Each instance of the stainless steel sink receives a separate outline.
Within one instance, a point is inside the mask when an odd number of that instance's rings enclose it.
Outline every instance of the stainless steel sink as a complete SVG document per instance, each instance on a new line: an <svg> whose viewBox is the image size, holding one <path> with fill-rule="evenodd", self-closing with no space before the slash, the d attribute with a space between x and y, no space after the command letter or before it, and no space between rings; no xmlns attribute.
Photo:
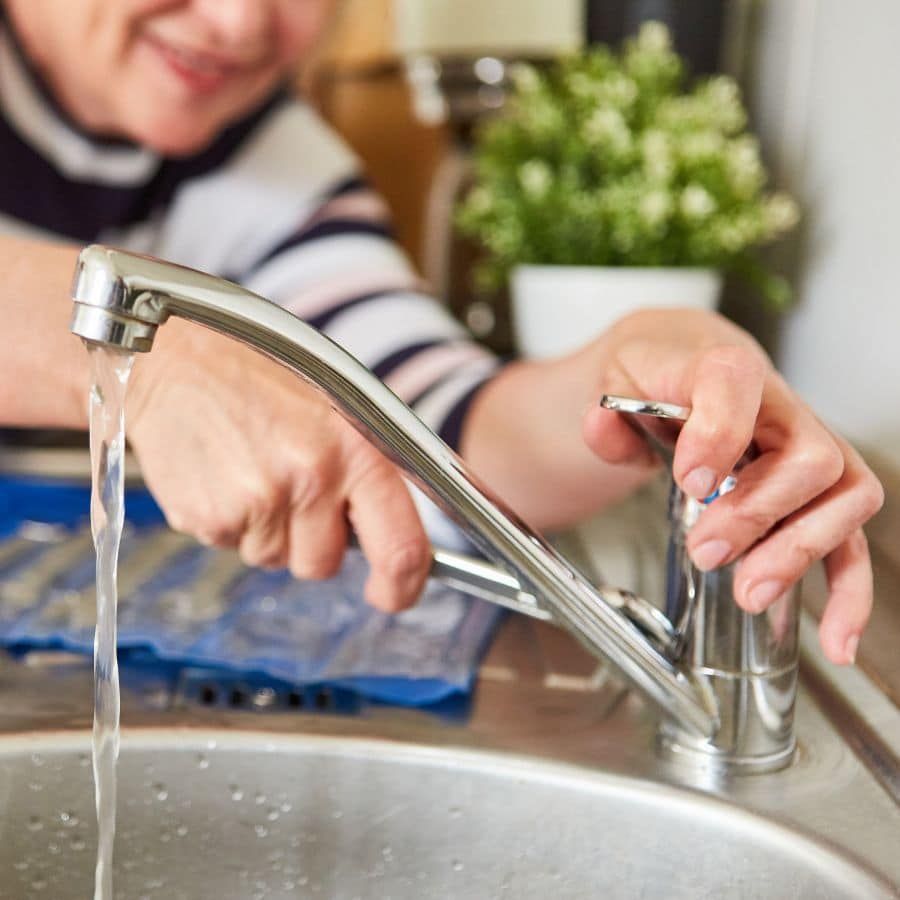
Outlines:
<svg viewBox="0 0 900 900"><path fill-rule="evenodd" d="M115 869L117 896L125 898L274 898L317 896L332 898L638 898L874 898L895 896L890 886L831 847L719 800L658 784L535 759L350 737L162 729L127 732L120 763L119 818ZM0 741L0 802L3 806L0 897L85 898L93 890L94 832L89 735L77 732L10 737Z"/></svg>
<svg viewBox="0 0 900 900"><path fill-rule="evenodd" d="M203 671L174 683L125 678L122 697L123 745L119 773L115 882L119 900L319 897L337 900L540 898L713 898L717 900L900 897L900 715L891 700L860 670L838 670L823 661L810 617L801 621L801 678L796 720L797 760L785 771L723 779L654 752L655 713L567 635L547 624L515 615L505 622L483 663L472 709L463 722L407 710L363 706L351 715L319 712L319 702L280 705L274 693L226 690L206 691ZM61 900L91 897L96 845L90 749L92 674L90 660L36 652L19 661L0 652L0 899ZM619 513L613 533L588 533L590 546L639 545L648 532L643 508L638 505L626 535ZM625 567L626 551L597 566L621 581L653 578L655 555L642 549ZM226 700L232 693L252 699L237 708ZM657 596L653 582L631 586ZM585 557L586 572L598 561Z"/></svg>

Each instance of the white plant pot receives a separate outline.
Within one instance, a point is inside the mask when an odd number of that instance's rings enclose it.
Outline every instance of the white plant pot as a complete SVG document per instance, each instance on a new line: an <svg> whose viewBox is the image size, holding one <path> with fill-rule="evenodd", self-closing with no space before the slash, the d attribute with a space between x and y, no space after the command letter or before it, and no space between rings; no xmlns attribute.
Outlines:
<svg viewBox="0 0 900 900"><path fill-rule="evenodd" d="M559 266L522 265L513 270L511 284L513 327L517 346L522 356L533 358L547 358L576 350L601 333L626 314L641 308L651 307L716 309L723 279L717 270L693 268Z"/></svg>

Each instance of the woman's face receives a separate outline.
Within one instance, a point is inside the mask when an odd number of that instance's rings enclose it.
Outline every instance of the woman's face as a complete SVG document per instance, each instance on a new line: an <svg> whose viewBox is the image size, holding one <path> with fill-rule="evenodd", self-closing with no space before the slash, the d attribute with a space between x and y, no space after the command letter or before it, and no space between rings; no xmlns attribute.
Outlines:
<svg viewBox="0 0 900 900"><path fill-rule="evenodd" d="M5 0L5 5L29 55L65 109L85 128L100 134L124 136L168 155L182 155L200 150L226 126L254 107L320 36L335 0Z"/></svg>

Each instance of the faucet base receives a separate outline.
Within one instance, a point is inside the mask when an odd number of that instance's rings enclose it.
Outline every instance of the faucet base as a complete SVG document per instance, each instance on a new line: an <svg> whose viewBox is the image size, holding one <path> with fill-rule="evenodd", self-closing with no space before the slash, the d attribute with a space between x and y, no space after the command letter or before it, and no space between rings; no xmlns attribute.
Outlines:
<svg viewBox="0 0 900 900"><path fill-rule="evenodd" d="M657 751L660 756L680 768L689 768L708 777L715 779L725 776L755 775L776 772L786 768L792 764L797 750L796 740L792 734L786 745L771 752L762 754L741 753L724 751L708 742L694 741L679 731L676 735L664 724L657 733Z"/></svg>
<svg viewBox="0 0 900 900"><path fill-rule="evenodd" d="M659 730L659 747L663 755L673 759L691 761L694 766L746 774L776 771L789 765L795 752L794 709L799 674L798 665L794 663L779 670L759 675L746 667L733 670L706 670L699 682L702 692L710 698L710 705L719 712L715 732L707 739L691 734L671 720L662 721ZM746 629L759 624L760 618L740 613Z"/></svg>

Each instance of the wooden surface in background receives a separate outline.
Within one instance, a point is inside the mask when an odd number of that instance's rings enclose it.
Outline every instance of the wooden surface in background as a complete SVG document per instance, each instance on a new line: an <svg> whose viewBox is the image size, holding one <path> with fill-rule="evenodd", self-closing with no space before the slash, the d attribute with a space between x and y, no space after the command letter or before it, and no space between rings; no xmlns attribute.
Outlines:
<svg viewBox="0 0 900 900"><path fill-rule="evenodd" d="M393 55L393 20L391 0L348 0L326 43L312 64L301 76L301 85L323 115L359 155L369 177L391 207L398 240L420 270L428 193L436 168L450 145L448 133L443 126L426 126L416 120L401 60Z"/></svg>
<svg viewBox="0 0 900 900"><path fill-rule="evenodd" d="M354 68L394 59L394 20L392 0L345 0L322 54L322 60L328 64Z"/></svg>

